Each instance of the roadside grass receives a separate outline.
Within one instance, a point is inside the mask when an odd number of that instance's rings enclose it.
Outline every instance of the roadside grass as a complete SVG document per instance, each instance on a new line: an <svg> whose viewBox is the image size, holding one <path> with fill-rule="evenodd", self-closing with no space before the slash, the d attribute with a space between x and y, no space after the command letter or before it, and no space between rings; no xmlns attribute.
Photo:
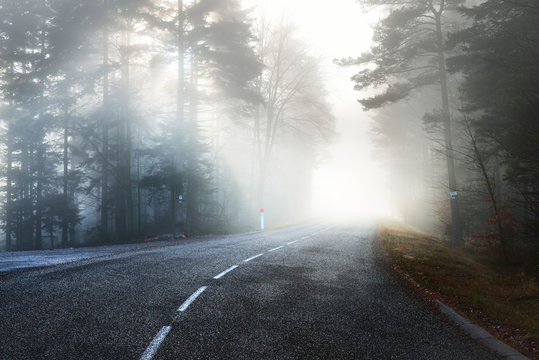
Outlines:
<svg viewBox="0 0 539 360"><path fill-rule="evenodd" d="M428 295L436 297L452 306L469 318L484 327L494 335L526 354L539 358L539 351L537 347L539 336L539 287L536 279L532 279L520 268L506 266L494 257L476 253L470 245L454 247L445 242L430 235L412 230L400 224L386 222L382 224L379 236L390 261L397 271L403 273L422 287Z"/></svg>

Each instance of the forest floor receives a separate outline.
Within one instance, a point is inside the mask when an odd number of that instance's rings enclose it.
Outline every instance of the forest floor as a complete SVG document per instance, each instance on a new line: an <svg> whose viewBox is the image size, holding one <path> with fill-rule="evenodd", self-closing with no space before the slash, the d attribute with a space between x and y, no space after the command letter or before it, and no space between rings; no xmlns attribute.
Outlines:
<svg viewBox="0 0 539 360"><path fill-rule="evenodd" d="M539 359L539 287L538 280L527 275L522 268L505 266L496 256L480 253L471 245L453 247L447 242L427 234L416 231L399 224L387 222L380 227L379 237L395 270L432 303L437 299L451 306L462 315L481 326L497 338L533 359Z"/></svg>

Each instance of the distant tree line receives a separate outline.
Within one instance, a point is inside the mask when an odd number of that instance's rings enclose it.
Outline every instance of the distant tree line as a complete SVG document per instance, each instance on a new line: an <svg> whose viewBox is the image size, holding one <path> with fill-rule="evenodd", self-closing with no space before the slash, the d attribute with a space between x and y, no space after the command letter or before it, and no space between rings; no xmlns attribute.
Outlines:
<svg viewBox="0 0 539 360"><path fill-rule="evenodd" d="M332 132L333 121L322 92L313 89L321 86L315 61L291 42L294 32L283 25L258 33L251 13L242 9L239 0L156 1L152 0L1 0L0 5L0 82L1 222L7 250L23 250L130 241L149 233L198 232L224 232L252 226L255 209L263 206L264 182L278 158L274 146L283 154L292 151L287 142L310 138L309 145L299 150L311 165L293 175L308 175L316 159L316 149ZM236 151L246 158L239 164L228 164L225 155ZM287 189L292 195L298 187ZM277 50L287 55L275 56Z"/></svg>
<svg viewBox="0 0 539 360"><path fill-rule="evenodd" d="M400 215L410 223L451 236L456 245L466 240L500 249L500 254L507 263L526 263L533 268L539 261L539 64L539 8L535 0L498 1L426 0L407 2L384 0L365 0L360 2L367 7L376 6L387 16L375 26L372 49L359 57L337 60L340 65L361 66L361 70L353 79L357 90L370 90L359 102L367 109L381 109L374 115L377 140L392 171L392 185Z"/></svg>

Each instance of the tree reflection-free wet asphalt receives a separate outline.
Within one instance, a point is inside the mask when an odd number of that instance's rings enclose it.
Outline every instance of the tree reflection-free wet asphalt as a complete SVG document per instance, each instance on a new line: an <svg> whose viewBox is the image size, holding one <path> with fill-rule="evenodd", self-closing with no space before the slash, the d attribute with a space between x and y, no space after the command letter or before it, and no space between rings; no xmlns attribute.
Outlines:
<svg viewBox="0 0 539 360"><path fill-rule="evenodd" d="M283 229L228 236L208 237L154 247L141 247L129 252L0 277L0 335L2 339L0 359L332 359L496 359L493 355L447 323L421 299L403 287L400 281L388 274L383 253L375 242L372 227L337 226L309 223Z"/></svg>

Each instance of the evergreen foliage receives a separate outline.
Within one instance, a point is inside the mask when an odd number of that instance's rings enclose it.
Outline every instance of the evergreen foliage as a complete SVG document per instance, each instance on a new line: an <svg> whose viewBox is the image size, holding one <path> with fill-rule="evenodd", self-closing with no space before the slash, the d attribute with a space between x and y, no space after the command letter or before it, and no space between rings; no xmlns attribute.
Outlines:
<svg viewBox="0 0 539 360"><path fill-rule="evenodd" d="M200 0L169 2L149 0L58 0L22 1L0 0L0 146L2 166L0 173L1 226L4 231L7 250L22 250L134 241L150 233L198 233L242 228L246 224L238 215L246 205L241 203L242 191L220 152L221 138L231 124L243 123L263 101L256 83L264 67L255 49L257 41L252 31L250 15L237 0Z"/></svg>
<svg viewBox="0 0 539 360"><path fill-rule="evenodd" d="M485 158L496 156L497 161L501 167L498 181L492 181L498 188L498 201L510 204L508 210L516 221L511 234L513 244L507 244L508 251L507 260L516 261L522 260L522 253L537 253L539 228L539 67L537 60L539 55L539 8L534 0L513 1L486 1L475 7L462 9L462 13L472 20L471 26L452 35L451 42L459 50L457 55L448 60L449 69L453 72L461 72L465 75L461 88L463 110L469 118L470 127L481 146L481 152ZM494 223L499 223L502 219L497 219Z"/></svg>

